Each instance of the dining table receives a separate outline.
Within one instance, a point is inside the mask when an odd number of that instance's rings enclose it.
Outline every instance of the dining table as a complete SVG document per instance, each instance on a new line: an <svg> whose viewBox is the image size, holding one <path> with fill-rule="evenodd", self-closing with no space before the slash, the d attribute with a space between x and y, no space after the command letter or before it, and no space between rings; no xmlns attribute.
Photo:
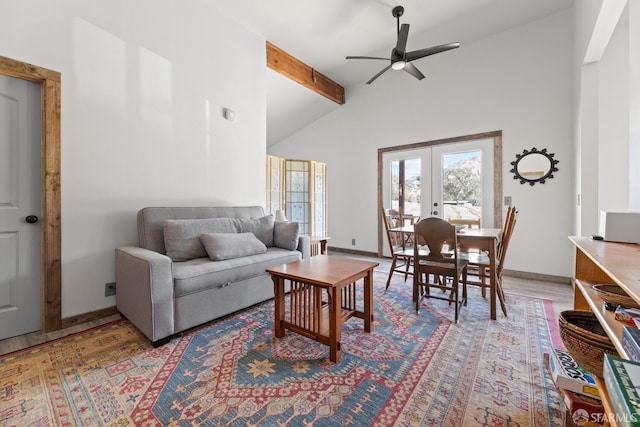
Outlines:
<svg viewBox="0 0 640 427"><path fill-rule="evenodd" d="M490 316L491 320L496 320L497 316L497 284L498 280L497 273L497 248L498 242L502 234L502 229L498 228L478 228L458 227L457 233L458 243L462 246L486 252L489 259L489 290ZM405 225L400 227L390 228L388 232L401 233L403 236L402 242L412 242L414 233L414 225Z"/></svg>

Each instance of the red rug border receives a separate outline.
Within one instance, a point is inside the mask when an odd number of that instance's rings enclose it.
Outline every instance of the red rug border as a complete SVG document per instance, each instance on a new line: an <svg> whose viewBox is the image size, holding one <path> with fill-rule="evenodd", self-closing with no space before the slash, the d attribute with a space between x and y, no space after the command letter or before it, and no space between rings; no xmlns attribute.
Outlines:
<svg viewBox="0 0 640 427"><path fill-rule="evenodd" d="M544 297L532 296L514 292L507 291L505 294L540 300L543 302L547 324L551 338L552 346L556 348L565 349L564 343L562 341L559 328L559 323L553 308L553 300Z"/></svg>

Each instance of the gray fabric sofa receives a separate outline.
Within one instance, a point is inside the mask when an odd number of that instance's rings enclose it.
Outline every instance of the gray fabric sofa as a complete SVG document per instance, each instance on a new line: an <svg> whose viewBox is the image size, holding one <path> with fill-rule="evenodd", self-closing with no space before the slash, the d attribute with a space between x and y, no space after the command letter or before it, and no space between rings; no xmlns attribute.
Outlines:
<svg viewBox="0 0 640 427"><path fill-rule="evenodd" d="M298 234L298 223L275 223L271 215L265 216L262 206L244 207L147 207L138 212L137 219L139 246L126 246L115 249L116 279L116 302L118 310L157 346L168 343L172 335L274 297L273 282L264 269L310 256L310 238Z"/></svg>

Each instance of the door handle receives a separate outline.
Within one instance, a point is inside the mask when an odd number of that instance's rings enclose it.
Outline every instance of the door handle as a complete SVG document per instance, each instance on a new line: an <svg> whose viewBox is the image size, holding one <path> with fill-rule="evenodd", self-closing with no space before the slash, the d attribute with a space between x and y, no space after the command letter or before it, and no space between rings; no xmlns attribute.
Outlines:
<svg viewBox="0 0 640 427"><path fill-rule="evenodd" d="M28 215L25 219L26 222L32 224L38 222L39 218L35 215Z"/></svg>

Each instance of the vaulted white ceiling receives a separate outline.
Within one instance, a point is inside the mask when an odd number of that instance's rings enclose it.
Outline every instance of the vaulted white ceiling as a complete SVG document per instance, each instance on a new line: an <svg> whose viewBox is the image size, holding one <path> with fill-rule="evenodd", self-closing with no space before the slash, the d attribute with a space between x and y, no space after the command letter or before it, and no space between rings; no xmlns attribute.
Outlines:
<svg viewBox="0 0 640 427"><path fill-rule="evenodd" d="M214 5L222 13L345 87L347 100L350 86L363 84L388 64L384 61L362 60L345 60L346 55L363 55L388 57L396 42L397 32L396 21L391 12L394 6L401 5L406 9L399 22L410 24L407 50L414 50L451 42L460 42L462 46L489 35L542 18L571 6L574 0L403 0L399 2L387 0L235 0L223 2L217 0ZM327 113L340 106L272 71L267 71L267 144L271 145L283 139ZM413 62L428 77L428 57ZM379 79L399 78L390 70ZM455 55L455 49L440 55Z"/></svg>

